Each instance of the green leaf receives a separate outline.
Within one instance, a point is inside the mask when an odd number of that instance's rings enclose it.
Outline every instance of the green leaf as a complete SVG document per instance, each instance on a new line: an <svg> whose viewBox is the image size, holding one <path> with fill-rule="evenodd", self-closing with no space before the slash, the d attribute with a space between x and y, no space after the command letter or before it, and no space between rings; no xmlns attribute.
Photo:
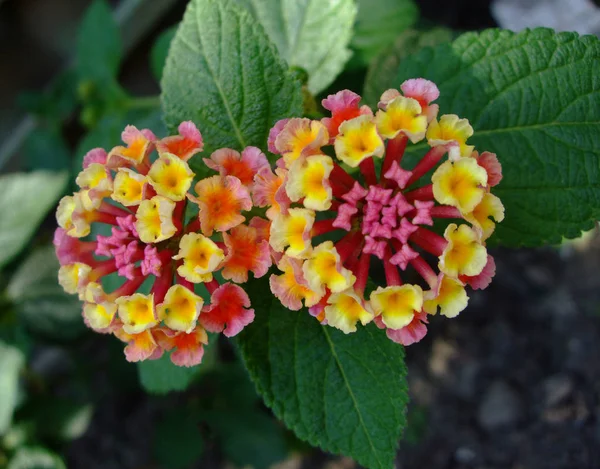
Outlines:
<svg viewBox="0 0 600 469"><path fill-rule="evenodd" d="M7 288L7 295L15 304L16 311L29 329L46 337L57 339L72 339L84 332L85 328L81 314L82 305L76 296L65 293L57 281L59 266L53 246L45 246L34 251L16 271Z"/></svg>
<svg viewBox="0 0 600 469"><path fill-rule="evenodd" d="M152 71L155 77L159 82L162 79L163 71L166 61L171 43L177 30L176 26L163 31L156 40L152 48L150 56L150 63Z"/></svg>
<svg viewBox="0 0 600 469"><path fill-rule="evenodd" d="M287 310L273 297L268 289L256 282L247 289L256 312L256 320L240 334L238 341L247 368L265 402L284 423L295 432L298 437L331 452L347 455L368 468L392 468L396 449L406 422L405 413L408 398L403 348L387 339L384 332L374 326L360 327L357 333L346 335L331 327L321 325L305 310L297 312Z"/></svg>
<svg viewBox="0 0 600 469"><path fill-rule="evenodd" d="M174 411L170 411L165 418L157 423L156 431L152 447L155 458L162 468L167 469L185 469L201 457L204 446L202 438L195 418L187 409L179 408Z"/></svg>
<svg viewBox="0 0 600 469"><path fill-rule="evenodd" d="M95 0L86 12L80 26L77 42L76 63L81 80L91 80L99 84L106 85L105 81L112 82L117 75L122 57L122 44L119 29L108 3L104 0Z"/></svg>
<svg viewBox="0 0 600 469"><path fill-rule="evenodd" d="M24 152L28 167L32 169L37 169L58 170L69 169L71 155L67 144L62 135L58 126L52 125L38 126L35 132L31 133L25 141Z"/></svg>
<svg viewBox="0 0 600 469"><path fill-rule="evenodd" d="M138 363L138 369L141 386L148 392L154 394L165 394L172 391L182 391L186 389L192 381L198 374L202 364L197 367L181 367L174 365L171 361L168 353L165 353L159 360L148 360Z"/></svg>
<svg viewBox="0 0 600 469"><path fill-rule="evenodd" d="M185 15L171 46L162 81L162 99L166 123L169 130L173 132L182 121L193 120L200 129L205 141L204 155L208 155L221 146L239 149L252 145L265 149L269 131L278 119L302 115L302 96L300 83L294 78L259 24L243 9L231 4L230 0L192 0L189 4ZM191 160L192 168L198 175L205 171L201 156Z"/></svg>
<svg viewBox="0 0 600 469"><path fill-rule="evenodd" d="M373 108L377 106L382 92L397 85L396 82L396 73L400 64L402 59L411 54L416 53L425 47L430 47L449 42L452 40L453 35L452 31L446 28L439 27L423 31L409 29L403 32L396 40L393 45L387 48L376 57L369 66L365 80L363 92L363 98L366 103Z"/></svg>
<svg viewBox="0 0 600 469"><path fill-rule="evenodd" d="M52 208L66 186L68 174L43 171L39 171L31 173L17 173L0 176L0 268L21 251L48 212Z"/></svg>
<svg viewBox="0 0 600 469"><path fill-rule="evenodd" d="M368 63L378 54L393 43L398 36L417 21L419 14L418 8L412 0L358 0L358 12L354 35L351 44L352 48L356 51L359 59L364 63Z"/></svg>
<svg viewBox="0 0 600 469"><path fill-rule="evenodd" d="M9 463L6 469L66 469L64 462L55 454L46 448L38 447L25 447L19 449Z"/></svg>
<svg viewBox="0 0 600 469"><path fill-rule="evenodd" d="M506 219L497 226L492 242L509 246L532 246L560 242L562 237L573 238L590 229L600 217L600 76L596 72L600 57L600 39L592 36L580 36L575 33L555 33L551 30L542 28L518 33L500 30L489 30L479 33L467 33L451 44L425 50L401 62L394 82L396 87L406 78L422 76L437 83L442 93L438 101L441 114L455 113L470 120L476 134L468 141L478 149L495 152L503 166L504 180L492 191L501 198L506 210ZM411 147L411 155L424 152L420 146Z"/></svg>
<svg viewBox="0 0 600 469"><path fill-rule="evenodd" d="M207 424L213 434L217 436L224 454L229 461L241 467L250 465L256 469L268 468L274 464L285 459L288 453L284 436L284 429L262 408L258 406L259 398L246 370L239 364L223 364L204 375L199 386L205 393L208 389L209 394L200 401L201 410L198 418Z"/></svg>
<svg viewBox="0 0 600 469"><path fill-rule="evenodd" d="M315 94L326 88L340 73L351 54L348 47L351 37L357 8L352 0L332 0L325 2L318 0L239 0L263 26L281 55L290 65L303 68L309 74L308 89Z"/></svg>
<svg viewBox="0 0 600 469"><path fill-rule="evenodd" d="M20 372L25 362L25 358L23 354L19 349L0 340L0 395L2 398L0 400L0 435L3 435L8 429L11 423L14 410L18 403L19 377Z"/></svg>

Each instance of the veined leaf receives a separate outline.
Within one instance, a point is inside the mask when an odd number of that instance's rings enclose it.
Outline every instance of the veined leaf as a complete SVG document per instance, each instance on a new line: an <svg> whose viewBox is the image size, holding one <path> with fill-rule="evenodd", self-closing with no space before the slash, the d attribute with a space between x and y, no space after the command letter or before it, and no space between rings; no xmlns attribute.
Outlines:
<svg viewBox="0 0 600 469"><path fill-rule="evenodd" d="M162 99L166 123L170 131L174 131L181 121L193 120L203 133L205 145L204 156L221 147L242 149L250 144L265 149L269 130L281 118L296 116L302 114L302 96L300 83L291 75L285 62L281 59L262 28L250 14L227 0L191 0L183 20L171 45L162 80ZM192 168L200 175L205 169L200 156L191 161Z"/></svg>
<svg viewBox="0 0 600 469"><path fill-rule="evenodd" d="M387 339L384 332L374 326L360 327L357 333L346 335L331 327L321 325L306 311L289 311L276 300L269 291L256 282L248 288L256 315L256 320L241 333L238 340L246 366L265 402L284 423L295 432L298 437L331 452L347 455L366 467L390 469L393 465L397 446L406 422L405 415L407 396L406 371L403 348Z"/></svg>
<svg viewBox="0 0 600 469"><path fill-rule="evenodd" d="M276 45L281 56L291 65L303 68L309 74L308 87L311 92L316 94L328 86L342 70L351 53L348 47L351 37L357 8L352 0L240 0L263 26L270 38Z"/></svg>
<svg viewBox="0 0 600 469"><path fill-rule="evenodd" d="M592 36L580 36L575 33L555 33L551 30L541 28L516 34L509 31L495 30L465 34L450 45L442 45L407 58L401 62L393 81L395 88L410 77L424 77L437 83L442 93L438 101L442 115L454 113L469 119L476 132L469 142L481 150L496 152L503 167L504 180L494 190L506 207L506 219L498 225L492 242L509 246L531 246L560 242L562 237L573 238L592 227L600 217L600 76L597 72L600 61L600 39ZM423 155L423 146L409 147L409 155Z"/></svg>

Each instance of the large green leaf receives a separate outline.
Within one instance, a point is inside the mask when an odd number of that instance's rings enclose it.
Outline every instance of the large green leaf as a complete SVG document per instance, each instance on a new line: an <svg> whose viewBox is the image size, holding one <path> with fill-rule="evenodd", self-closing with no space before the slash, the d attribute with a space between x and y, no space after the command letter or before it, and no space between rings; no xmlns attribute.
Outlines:
<svg viewBox="0 0 600 469"><path fill-rule="evenodd" d="M189 4L182 23L171 45L162 80L162 97L166 123L170 131L174 131L181 121L192 120L198 125L203 135L205 144L205 156L220 147L243 148L249 144L265 149L269 130L278 119L302 114L302 100L301 85L292 75L261 27L249 13L226 0L192 0ZM201 157L192 159L192 167L199 175L202 170Z"/></svg>
<svg viewBox="0 0 600 469"><path fill-rule="evenodd" d="M264 27L270 38L276 45L281 56L291 65L303 68L309 73L308 88L313 93L318 93L329 85L342 70L351 53L348 47L352 34L353 25L356 14L356 7L353 0L330 0L325 2L321 0L237 0L245 5Z"/></svg>
<svg viewBox="0 0 600 469"><path fill-rule="evenodd" d="M99 84L105 84L106 80L111 81L116 77L122 57L122 47L119 29L106 0L95 0L87 10L80 26L77 44L76 65L81 79L91 80Z"/></svg>
<svg viewBox="0 0 600 469"><path fill-rule="evenodd" d="M580 36L575 33L555 33L548 29L534 29L516 34L508 31L496 30L465 34L451 44L425 50L402 61L393 81L395 87L408 78L421 76L437 82L441 92L438 102L442 114L454 113L469 119L476 133L469 141L480 151L487 150L496 152L503 167L504 180L493 190L502 200L506 209L506 219L497 227L493 242L510 246L526 245L530 246L559 242L562 237L573 238L590 229L600 217L600 76L597 72L600 61L600 40L595 36ZM413 157L424 152L423 144L408 150Z"/></svg>
<svg viewBox="0 0 600 469"><path fill-rule="evenodd" d="M384 332L372 325L360 328L357 333L346 335L331 327L321 325L306 311L292 312L280 305L263 283L256 282L247 288L257 315L255 321L240 334L238 341L247 368L265 402L279 418L301 438L330 452L348 455L366 467L391 469L398 443L405 425L405 412L407 401L406 371L403 348L387 339Z"/></svg>
<svg viewBox="0 0 600 469"><path fill-rule="evenodd" d="M59 456L47 449L42 447L21 447L15 454L8 464L7 469L66 469L66 466Z"/></svg>
<svg viewBox="0 0 600 469"><path fill-rule="evenodd" d="M382 92L397 85L395 82L397 70L402 59L411 54L416 53L425 47L429 47L449 42L452 40L453 34L451 30L442 27L438 27L424 31L410 29L403 32L396 40L393 45L388 47L384 50L370 63L365 80L363 92L363 98L366 103L374 109L377 105Z"/></svg>
<svg viewBox="0 0 600 469"><path fill-rule="evenodd" d="M12 278L7 288L7 296L14 302L16 311L29 329L46 337L57 339L70 339L76 337L85 330L81 314L82 306L77 296L65 293L57 281L59 266L53 246L45 246L34 251L19 267Z"/></svg>
<svg viewBox="0 0 600 469"><path fill-rule="evenodd" d="M171 43L175 35L177 29L176 25L162 32L155 41L150 54L150 64L153 75L159 81L162 79L163 71L166 61Z"/></svg>
<svg viewBox="0 0 600 469"><path fill-rule="evenodd" d="M357 52L358 57L363 63L367 63L387 47L394 43L395 39L405 30L414 24L418 20L419 12L413 0L358 0L358 12L354 35L350 46Z"/></svg>
<svg viewBox="0 0 600 469"><path fill-rule="evenodd" d="M25 358L22 352L17 348L0 340L0 395L3 399L0 399L0 435L4 434L10 426L14 410L18 403L19 377L20 372L25 362Z"/></svg>
<svg viewBox="0 0 600 469"><path fill-rule="evenodd" d="M138 363L138 369L140 381L144 389L148 392L154 394L165 394L172 391L181 391L185 390L194 378L198 371L197 367L190 368L176 366L170 360L169 354L167 353L157 360L147 360Z"/></svg>
<svg viewBox="0 0 600 469"><path fill-rule="evenodd" d="M43 171L37 171L29 174L19 173L0 176L0 268L19 253L34 233L38 226L60 196L67 183L67 174Z"/></svg>

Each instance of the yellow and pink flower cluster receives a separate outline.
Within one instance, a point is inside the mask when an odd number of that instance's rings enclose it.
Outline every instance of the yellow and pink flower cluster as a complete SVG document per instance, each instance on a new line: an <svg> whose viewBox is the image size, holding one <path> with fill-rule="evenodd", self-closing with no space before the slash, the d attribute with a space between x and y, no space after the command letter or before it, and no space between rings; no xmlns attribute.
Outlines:
<svg viewBox="0 0 600 469"><path fill-rule="evenodd" d="M384 91L375 114L368 106L360 106L360 96L346 89L330 96L321 103L332 115L321 120L295 118L279 121L271 131L268 144L270 152L280 155L275 172L262 168L257 184L258 204L269 206L267 215L271 222L269 241L280 273L270 276L271 290L287 308L295 310L305 307L322 322L348 333L356 331L358 322L365 324L374 321L393 341L407 345L421 340L426 333L427 317L438 312L447 317L456 317L468 304L467 288L482 289L488 286L495 271L494 259L486 252L486 241L504 216L503 204L490 190L501 181L501 167L495 154L487 152L479 153L467 142L474 132L468 121L455 115L438 115L438 105L433 103L439 96L437 85L425 79L411 79L403 83L399 90ZM374 271L380 265L387 286L380 286L365 297L369 273ZM408 143L430 147L416 163L403 159Z"/></svg>
<svg viewBox="0 0 600 469"><path fill-rule="evenodd" d="M429 315L457 316L468 304L467 288L486 289L495 272L494 260L486 251L486 241L504 216L503 204L490 190L502 180L501 167L495 154L477 151L467 142L474 132L468 121L455 115L438 115L436 84L424 79L411 79L382 95L376 112L360 104L361 96L344 89L321 102L331 115L322 119L293 118L277 121L265 143L278 160L273 168L260 148L219 149L203 160L206 166L219 174L196 181L187 160L203 150L203 138L193 122L182 122L176 135L160 139L151 132L128 126L122 134L124 144L109 151L97 148L87 153L76 182L80 190L59 202L54 243L60 264L59 281L65 290L81 297L85 323L95 331L112 334L127 344L124 351L129 361L155 359L168 352L176 365L192 366L201 362L209 331L234 336L255 319L248 295L239 284L267 275L273 263L279 271L269 276L270 290L289 310L305 308L322 323L350 333L373 320L393 341L407 345L423 339ZM369 278L375 279L379 269L385 284L366 294ZM107 275L122 279L119 288L105 291ZM409 154L423 154L416 162L404 154L409 144L418 144ZM96 225L108 228L104 235L92 228Z"/></svg>
<svg viewBox="0 0 600 469"><path fill-rule="evenodd" d="M121 135L126 146L117 146L108 152L97 147L84 157L83 168L75 181L81 190L60 200L56 215L59 227L55 232L54 243L60 265L59 282L67 292L77 294L84 303L83 314L86 324L95 331L113 334L126 343L125 354L129 361L156 359L169 350L172 362L183 367L200 364L208 339L207 332L222 332L229 337L237 334L255 318L248 295L238 284L246 282L250 271L256 278L265 275L271 265L271 255L265 227L269 221L256 217L248 220L242 213L253 208L252 194L255 190L254 176L269 163L259 148L249 147L240 153L229 149L218 150L205 160L206 165L220 174L199 181L191 191L195 175L188 165L188 160L203 149L202 135L192 122L184 122L179 127L179 135L158 139L152 132L128 126ZM122 284L113 291L106 291L102 281L110 274L119 277ZM185 217L188 204L197 204L199 214ZM196 288L204 288L211 300L206 305ZM110 231L105 235L97 234L94 225L105 225ZM217 270L224 281L220 283L215 276ZM152 285L142 294L143 285Z"/></svg>

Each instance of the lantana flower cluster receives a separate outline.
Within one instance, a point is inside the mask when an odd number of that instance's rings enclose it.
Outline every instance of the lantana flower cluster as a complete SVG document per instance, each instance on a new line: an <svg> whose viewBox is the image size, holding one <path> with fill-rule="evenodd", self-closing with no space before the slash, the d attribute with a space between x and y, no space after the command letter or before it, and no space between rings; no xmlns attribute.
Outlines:
<svg viewBox="0 0 600 469"><path fill-rule="evenodd" d="M106 151L98 147L85 155L82 170L75 180L80 190L60 200L56 215L59 227L55 232L54 243L60 264L59 282L67 292L78 295L84 303L83 314L85 323L96 332L113 334L126 343L125 354L129 361L156 359L169 350L172 362L181 366L192 366L201 362L208 332L220 332L229 337L236 335L255 318L248 295L239 285L247 281L250 271L256 278L265 275L271 266L271 255L265 228L269 221L256 217L248 220L244 213L253 208L254 176L269 163L259 148L249 147L240 153L229 149L219 149L203 161L219 174L199 180L191 191L195 175L187 161L204 147L200 131L190 121L179 125L179 134L159 139L150 131L128 126L121 135L125 145ZM121 285L112 291L106 291L102 281L110 274L120 277ZM198 216L185 217L189 204L196 204ZM93 227L107 224L111 234L102 235ZM203 287L211 301L205 302L196 291ZM223 282L214 277L218 270ZM151 287L143 293L145 284Z"/></svg>
<svg viewBox="0 0 600 469"><path fill-rule="evenodd" d="M356 331L358 322L364 325L373 321L394 341L407 346L424 338L428 316L438 313L449 318L457 316L468 304L467 288L482 289L488 286L495 272L494 259L487 253L486 242L504 216L503 203L490 191L502 180L501 167L495 154L488 152L479 153L467 142L474 132L468 121L452 114L438 116L438 105L432 103L440 96L437 86L424 78L404 81L399 90L391 89L383 93L375 113L367 106L360 106L360 96L346 89L324 99L321 105L332 114L320 120L295 118L279 121L269 133L269 151L280 156L275 171L265 167L258 173L256 185L257 204L269 206L270 241L280 273L270 276L271 290L288 309L297 310L304 306L322 322L348 333ZM366 297L365 293L370 275L376 276L378 268L386 281Z"/></svg>

